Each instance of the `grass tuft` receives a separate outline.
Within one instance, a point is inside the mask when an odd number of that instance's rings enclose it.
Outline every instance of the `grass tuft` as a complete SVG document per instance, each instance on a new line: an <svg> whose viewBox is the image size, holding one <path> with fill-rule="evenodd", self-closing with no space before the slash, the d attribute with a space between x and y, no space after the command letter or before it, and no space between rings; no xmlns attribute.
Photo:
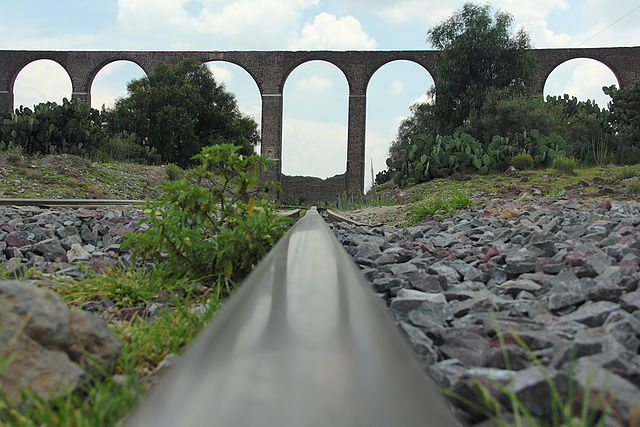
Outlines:
<svg viewBox="0 0 640 427"><path fill-rule="evenodd" d="M428 217L433 216L439 218L443 218L451 216L461 210L472 206L471 197L470 193L454 190L452 190L447 196L435 196L414 204L410 209L410 220L414 223L422 221Z"/></svg>

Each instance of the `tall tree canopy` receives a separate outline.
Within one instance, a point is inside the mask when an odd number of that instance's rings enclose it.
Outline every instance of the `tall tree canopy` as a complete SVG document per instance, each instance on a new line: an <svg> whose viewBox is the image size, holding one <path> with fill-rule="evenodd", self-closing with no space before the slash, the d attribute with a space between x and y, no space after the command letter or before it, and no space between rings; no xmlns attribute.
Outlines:
<svg viewBox="0 0 640 427"><path fill-rule="evenodd" d="M615 130L623 139L625 143L635 146L640 146L640 78L631 86L622 90L618 89L615 85L603 88L604 92L613 99L609 104L609 109L611 112L611 120Z"/></svg>
<svg viewBox="0 0 640 427"><path fill-rule="evenodd" d="M428 40L434 48L441 50L436 59L437 86L433 89L435 96L434 113L439 126L437 130L442 134L450 133L463 124L482 107L488 92L492 89L512 88L523 91L534 74L534 60L529 50L531 46L528 34L523 29L511 34L512 16L505 12L499 11L492 17L490 5L481 6L468 3L445 21L429 30Z"/></svg>
<svg viewBox="0 0 640 427"><path fill-rule="evenodd" d="M242 114L239 110L234 96L225 90L223 85L217 83L207 67L190 58L176 65L160 64L153 73L146 77L128 83L128 95L117 102L113 110L107 113L109 128L112 132L130 132L135 134L139 143L155 148L163 161L176 163L182 166L189 164L191 157L200 152L202 147L223 143L230 143L241 147L241 154L251 154L259 138L256 122L251 118Z"/></svg>

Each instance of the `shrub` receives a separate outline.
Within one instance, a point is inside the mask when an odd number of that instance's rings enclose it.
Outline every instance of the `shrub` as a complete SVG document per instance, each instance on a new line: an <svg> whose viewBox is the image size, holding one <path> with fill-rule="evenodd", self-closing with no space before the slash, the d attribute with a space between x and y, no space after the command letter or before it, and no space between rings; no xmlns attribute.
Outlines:
<svg viewBox="0 0 640 427"><path fill-rule="evenodd" d="M640 193L640 181L634 181L630 183L627 188L630 193L636 194Z"/></svg>
<svg viewBox="0 0 640 427"><path fill-rule="evenodd" d="M146 164L156 164L160 162L160 157L155 148L150 146L140 145L137 141L136 135L128 132L119 132L114 135L104 140L97 149L94 156L98 161L107 162L113 161L118 162L132 162Z"/></svg>
<svg viewBox="0 0 640 427"><path fill-rule="evenodd" d="M5 143L0 141L0 154L3 154L6 158L8 162L12 164L16 164L20 163L23 159L23 151L21 146L11 142Z"/></svg>
<svg viewBox="0 0 640 427"><path fill-rule="evenodd" d="M526 153L519 153L511 158L509 163L518 170L523 170L532 169L534 165L534 159L530 154Z"/></svg>
<svg viewBox="0 0 640 427"><path fill-rule="evenodd" d="M257 173L266 167L266 158L257 155L245 156L238 153L239 147L227 143L204 148L194 159L199 161L200 165L188 171L184 179L161 186L162 193L157 201L146 201L145 216L140 222L148 225L148 230L129 234L125 245L132 247L133 261L141 258L149 259L167 266L181 276L210 279L226 284L226 288L244 277L285 231L288 219L276 215L269 202L257 199L274 189L274 184L261 182Z"/></svg>
<svg viewBox="0 0 640 427"><path fill-rule="evenodd" d="M578 162L575 158L571 157L563 157L565 156L556 158L554 165L554 168L564 173L573 174L578 164Z"/></svg>
<svg viewBox="0 0 640 427"><path fill-rule="evenodd" d="M184 175L184 170L175 164L171 163L170 163L166 165L165 165L164 169L166 174L169 181L175 181L181 179Z"/></svg>

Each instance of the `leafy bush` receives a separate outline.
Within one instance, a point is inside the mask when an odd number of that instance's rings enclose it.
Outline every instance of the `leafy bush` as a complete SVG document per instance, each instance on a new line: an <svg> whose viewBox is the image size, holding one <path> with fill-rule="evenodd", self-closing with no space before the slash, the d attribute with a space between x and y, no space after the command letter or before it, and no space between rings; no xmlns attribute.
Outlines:
<svg viewBox="0 0 640 427"><path fill-rule="evenodd" d="M169 181L175 181L182 178L184 175L184 170L175 164L171 163L170 163L166 165L165 165L164 169L166 174Z"/></svg>
<svg viewBox="0 0 640 427"><path fill-rule="evenodd" d="M155 148L147 145L140 145L137 141L136 135L126 132L119 132L114 135L103 140L103 141L96 150L93 157L102 162L130 162L146 164L156 164L160 162L160 157Z"/></svg>
<svg viewBox="0 0 640 427"><path fill-rule="evenodd" d="M575 158L571 157L563 157L565 156L556 158L554 165L554 168L564 173L570 174L574 174L576 167L577 169L578 162Z"/></svg>
<svg viewBox="0 0 640 427"><path fill-rule="evenodd" d="M168 266L180 275L197 278L209 278L227 283L235 283L248 273L285 231L288 219L276 216L269 202L256 199L274 188L273 183L261 183L258 173L266 167L266 159L258 155L244 156L238 153L239 147L227 143L205 148L193 158L199 161L200 165L188 171L185 179L169 183L162 187L162 193L158 201L147 201L144 212L147 216L140 221L149 226L146 231L127 234L128 239L125 244L133 248L134 261L141 258L150 259Z"/></svg>
<svg viewBox="0 0 640 427"><path fill-rule="evenodd" d="M391 174L389 170L383 170L376 174L374 183L375 185L379 185L383 184L387 182L391 179Z"/></svg>
<svg viewBox="0 0 640 427"><path fill-rule="evenodd" d="M75 98L70 101L64 97L62 105L50 102L35 105L33 110L21 106L10 118L5 118L0 125L0 141L11 142L20 146L26 154L57 154L62 153L69 154L84 155L96 149L102 137L100 111L91 108L86 104Z"/></svg>
<svg viewBox="0 0 640 427"><path fill-rule="evenodd" d="M534 164L534 159L530 154L526 153L519 153L511 158L509 163L518 170L525 170L533 168Z"/></svg>
<svg viewBox="0 0 640 427"><path fill-rule="evenodd" d="M113 109L106 112L105 117L110 132L126 131L135 134L139 145L149 145L155 148L163 163L175 163L183 167L188 166L193 158L203 147L223 143L231 143L241 147L242 154L249 155L253 152L253 147L259 140L258 124L251 118L241 113L234 96L225 90L224 85L218 83L206 65L192 59L186 59L180 63L172 65L160 63L150 75L129 82L127 96L117 101Z"/></svg>
<svg viewBox="0 0 640 427"><path fill-rule="evenodd" d="M0 154L4 155L9 163L16 164L20 162L23 158L23 151L21 146L16 144L12 142L7 143L0 141Z"/></svg>

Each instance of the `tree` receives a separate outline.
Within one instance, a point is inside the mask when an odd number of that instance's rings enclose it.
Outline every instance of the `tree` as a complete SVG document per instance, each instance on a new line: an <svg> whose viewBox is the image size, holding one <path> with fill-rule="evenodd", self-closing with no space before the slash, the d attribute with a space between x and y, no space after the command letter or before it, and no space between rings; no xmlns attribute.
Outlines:
<svg viewBox="0 0 640 427"><path fill-rule="evenodd" d="M153 73L146 77L128 83L128 95L117 102L114 108L107 113L107 120L111 133L128 132L135 134L139 144L155 148L163 162L169 162L184 166L191 164L191 157L199 153L202 147L224 143L230 143L240 147L240 153L246 155L253 154L253 146L260 140L256 122L240 112L234 96L225 90L224 85L217 83L208 68L192 59L188 59L176 65L159 64Z"/></svg>
<svg viewBox="0 0 640 427"><path fill-rule="evenodd" d="M498 12L492 18L490 6L478 6L467 2L463 8L445 21L429 30L428 41L436 48L441 50L437 55L435 65L438 85L429 90L431 102L412 106L412 115L401 123L396 139L392 143L389 151L392 161L398 161L404 153L403 147L409 146L413 137L431 135L449 135L455 132L467 132L485 144L489 143L493 135L487 136L478 120L482 114L488 95L494 94L490 104L505 93L511 96L520 96L528 93L526 87L533 75L535 68L528 35L522 29L513 36L510 31L512 17L504 12Z"/></svg>
<svg viewBox="0 0 640 427"><path fill-rule="evenodd" d="M524 92L535 71L533 55L527 50L531 48L528 34L522 29L512 35L510 29L513 19L508 13L499 11L492 18L490 5L480 6L468 3L442 23L429 30L428 40L434 48L442 50L438 54L435 65L438 85L432 89L435 96L434 113L438 122L440 134L449 134L465 123L473 112L481 108L489 91L493 89L511 88Z"/></svg>
<svg viewBox="0 0 640 427"><path fill-rule="evenodd" d="M640 79L628 88L621 90L614 85L608 87L604 87L603 91L612 98L608 106L611 113L611 122L616 132L624 138L628 144L635 146L640 146Z"/></svg>

